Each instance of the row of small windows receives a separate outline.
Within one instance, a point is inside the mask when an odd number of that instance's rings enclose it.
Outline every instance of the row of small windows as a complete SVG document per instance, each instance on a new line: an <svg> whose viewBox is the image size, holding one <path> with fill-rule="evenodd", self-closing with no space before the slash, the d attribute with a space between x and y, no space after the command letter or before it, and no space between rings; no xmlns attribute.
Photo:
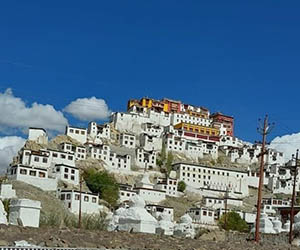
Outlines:
<svg viewBox="0 0 300 250"><path fill-rule="evenodd" d="M66 158L69 160L73 160L73 156L72 155L68 155L68 157L65 155L67 154L60 154L60 158L62 159L66 159ZM52 156L54 158L58 158L58 153L53 153Z"/></svg>
<svg viewBox="0 0 300 250"><path fill-rule="evenodd" d="M69 193L67 194L61 194L60 199L63 200L71 200L71 194ZM84 195L83 197L83 201L88 202L89 202L90 198L89 196ZM91 201L92 203L96 203L97 202L97 198L95 197L90 197L92 198ZM80 200L80 196L79 194L75 194L75 200Z"/></svg>
<svg viewBox="0 0 300 250"><path fill-rule="evenodd" d="M216 175L214 174L225 176L226 173L226 176L230 176L229 172L224 172L212 170L203 169L203 173L213 174ZM182 170L192 171L196 172L197 171L196 168L184 167L183 165ZM236 174L236 177L239 178L239 177L243 178L244 176L243 174L239 175L241 174ZM201 169L199 168L198 167L198 172L201 173Z"/></svg>
<svg viewBox="0 0 300 250"><path fill-rule="evenodd" d="M208 211L204 210L203 212L202 210L202 215L204 216L208 216L212 217L213 215L214 214L210 211ZM195 215L200 215L200 211L195 211Z"/></svg>
<svg viewBox="0 0 300 250"><path fill-rule="evenodd" d="M46 177L46 173L44 172L39 171L35 170L29 170L21 168L20 169L20 174L24 175L28 175L36 177L37 176L41 178L45 178ZM11 174L15 174L17 173L17 169L16 168L11 170Z"/></svg>
<svg viewBox="0 0 300 250"><path fill-rule="evenodd" d="M77 129L69 129L69 132L72 133L84 135L86 134L86 131L85 130L81 130L81 131Z"/></svg>

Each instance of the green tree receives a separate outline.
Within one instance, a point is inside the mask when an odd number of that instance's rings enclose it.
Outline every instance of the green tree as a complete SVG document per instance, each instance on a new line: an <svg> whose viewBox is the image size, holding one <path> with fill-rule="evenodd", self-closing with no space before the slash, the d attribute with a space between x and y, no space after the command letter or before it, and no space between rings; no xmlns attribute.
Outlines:
<svg viewBox="0 0 300 250"><path fill-rule="evenodd" d="M172 153L170 151L167 156L166 168L167 170L168 176L169 174L172 169L172 165L174 157Z"/></svg>
<svg viewBox="0 0 300 250"><path fill-rule="evenodd" d="M177 190L181 192L184 192L186 188L186 185L184 181L179 181L178 185Z"/></svg>
<svg viewBox="0 0 300 250"><path fill-rule="evenodd" d="M239 214L234 211L231 211L226 214L227 215L223 214L221 217L219 221L219 225L222 226L220 227L226 230L230 230L244 232L248 231L248 226L245 220L242 219ZM227 222L225 226L225 223L225 215L227 219Z"/></svg>
<svg viewBox="0 0 300 250"><path fill-rule="evenodd" d="M164 162L166 159L166 147L164 142L162 145L162 148L160 154L160 158L161 162Z"/></svg>
<svg viewBox="0 0 300 250"><path fill-rule="evenodd" d="M90 169L86 171L85 171L84 175L83 175L87 185L90 190L95 193L99 193L101 199L102 199L108 202L111 206L115 206L119 197L119 187L113 175L110 174L106 171L97 172L95 169Z"/></svg>

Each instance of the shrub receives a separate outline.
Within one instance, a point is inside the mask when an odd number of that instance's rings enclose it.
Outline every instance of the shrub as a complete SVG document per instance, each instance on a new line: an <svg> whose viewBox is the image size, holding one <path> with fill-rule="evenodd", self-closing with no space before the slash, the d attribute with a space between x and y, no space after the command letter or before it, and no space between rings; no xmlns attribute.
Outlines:
<svg viewBox="0 0 300 250"><path fill-rule="evenodd" d="M244 232L248 231L248 226L245 220L242 219L239 214L233 211L231 211L226 214L227 215L223 214L221 217L219 221L219 223L220 227L226 230L230 230ZM225 223L225 215L227 219L227 222L225 226Z"/></svg>
<svg viewBox="0 0 300 250"><path fill-rule="evenodd" d="M184 181L179 181L177 190L181 192L184 192L186 188L186 185Z"/></svg>
<svg viewBox="0 0 300 250"><path fill-rule="evenodd" d="M42 211L41 210L40 217L40 227L58 227L60 226L62 222L62 218L61 214L57 213L58 212L53 211L48 214L46 214Z"/></svg>
<svg viewBox="0 0 300 250"><path fill-rule="evenodd" d="M84 174L84 178L88 187L92 192L97 193L100 195L101 199L102 199L108 202L112 207L116 205L119 197L119 187L113 175L109 174L107 171L97 172L97 171L93 169L88 169Z"/></svg>
<svg viewBox="0 0 300 250"><path fill-rule="evenodd" d="M9 206L10 204L10 199L6 199L2 200L2 201L4 208L4 209L7 214L7 220L9 218L9 214L10 210Z"/></svg>

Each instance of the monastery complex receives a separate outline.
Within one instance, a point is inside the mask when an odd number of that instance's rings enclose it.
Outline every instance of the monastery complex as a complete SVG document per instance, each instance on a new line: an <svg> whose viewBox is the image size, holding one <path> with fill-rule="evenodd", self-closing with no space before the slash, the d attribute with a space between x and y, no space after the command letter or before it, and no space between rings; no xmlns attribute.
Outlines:
<svg viewBox="0 0 300 250"><path fill-rule="evenodd" d="M215 228L226 208L236 211L248 223L249 227L254 226L256 207L246 207L245 202L258 187L258 165L261 155L261 145L249 143L234 136L234 117L218 112L212 113L205 107L187 104L166 98L159 100L144 97L140 100L132 99L128 101L126 112L113 112L108 123L101 124L91 121L87 127L81 128L70 125L66 127L64 138L55 148L48 139L47 131L42 128L29 128L28 141L15 157L7 170L7 179L21 181L53 193L71 213L78 214L80 200L82 213L91 214L109 210L100 201L102 197L87 190L80 192L79 187L82 173L79 163L91 160L95 161L109 172L122 176L132 175L138 177L135 183L119 183L119 197L118 206L110 212L110 230L133 230L138 232L174 234L192 237L196 227ZM271 195L263 199L262 210L271 221L281 219L282 224L289 223L281 212L291 204L289 199L277 198L276 194L292 194L291 162L284 162L284 154L268 147L265 156L264 185ZM161 205L169 197L179 199L190 195L198 197L199 203L187 210L180 220L175 221L174 214L176 208ZM171 169L163 168L166 163L162 157L172 155ZM9 187L2 184L0 191L0 198ZM183 193L177 186L183 182L187 185ZM23 201L13 205L21 207L29 202ZM297 178L296 191L299 192L299 178ZM34 214L41 204L36 204ZM29 147L30 143L37 146ZM39 226L35 220L34 226ZM15 195L11 190L11 197Z"/></svg>

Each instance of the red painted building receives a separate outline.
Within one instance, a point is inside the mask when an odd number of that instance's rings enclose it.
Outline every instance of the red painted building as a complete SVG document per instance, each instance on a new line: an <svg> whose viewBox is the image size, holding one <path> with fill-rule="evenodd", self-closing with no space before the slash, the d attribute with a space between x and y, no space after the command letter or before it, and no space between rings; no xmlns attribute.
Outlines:
<svg viewBox="0 0 300 250"><path fill-rule="evenodd" d="M168 99L165 98L164 100L163 98L163 102L167 104L168 104L168 112L173 113L180 113L181 106L181 102L180 101L176 101Z"/></svg>
<svg viewBox="0 0 300 250"><path fill-rule="evenodd" d="M223 114L218 112L211 115L211 117L213 120L213 122L217 122L221 123L225 127L227 131L227 135L230 136L234 136L234 118L230 116L226 115Z"/></svg>

